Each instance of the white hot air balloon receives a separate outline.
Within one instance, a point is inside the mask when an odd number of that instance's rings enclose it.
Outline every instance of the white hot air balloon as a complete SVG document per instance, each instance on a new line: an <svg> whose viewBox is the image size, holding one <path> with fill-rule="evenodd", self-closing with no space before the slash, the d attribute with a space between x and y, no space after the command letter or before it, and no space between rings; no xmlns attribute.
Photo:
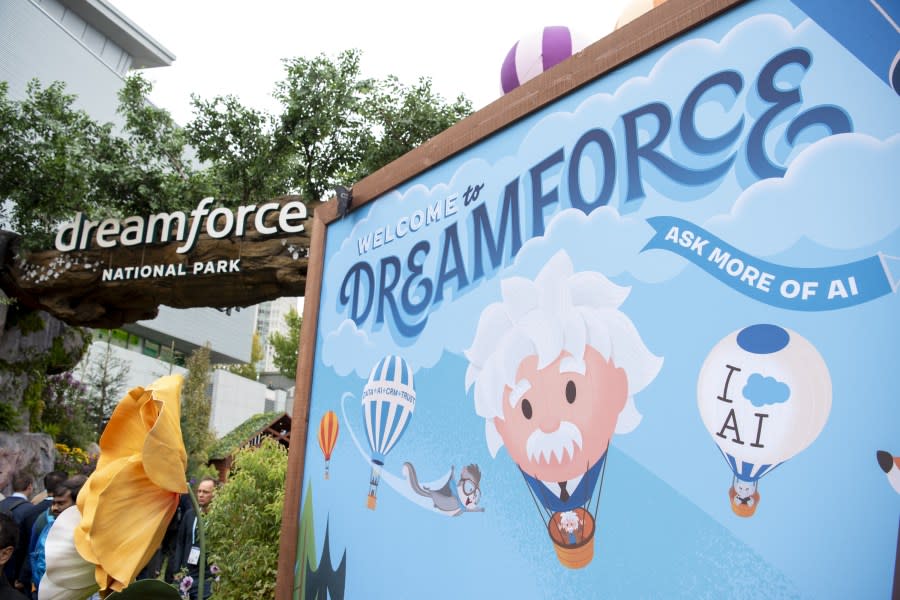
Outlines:
<svg viewBox="0 0 900 600"><path fill-rule="evenodd" d="M698 408L705 427L725 458L734 475L731 495L733 512L741 516L752 516L760 497L756 489L759 479L809 446L820 434L830 414L832 395L830 375L822 357L811 343L796 332L771 324L756 324L731 333L715 345L704 362L698 380Z"/></svg>

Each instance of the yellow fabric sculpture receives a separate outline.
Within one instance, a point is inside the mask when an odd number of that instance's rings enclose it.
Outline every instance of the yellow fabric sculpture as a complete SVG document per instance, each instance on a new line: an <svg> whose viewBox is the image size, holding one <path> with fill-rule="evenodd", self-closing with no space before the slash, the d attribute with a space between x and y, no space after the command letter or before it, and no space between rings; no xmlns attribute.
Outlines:
<svg viewBox="0 0 900 600"><path fill-rule="evenodd" d="M146 388L133 388L117 405L100 439L101 450L96 469L85 484L76 502L83 518L74 533L75 546L82 557L95 565L95 579L100 589L120 591L132 581L159 546L179 501L179 495L188 491L185 476L187 460L180 425L180 395L183 379L179 374L161 378Z"/></svg>

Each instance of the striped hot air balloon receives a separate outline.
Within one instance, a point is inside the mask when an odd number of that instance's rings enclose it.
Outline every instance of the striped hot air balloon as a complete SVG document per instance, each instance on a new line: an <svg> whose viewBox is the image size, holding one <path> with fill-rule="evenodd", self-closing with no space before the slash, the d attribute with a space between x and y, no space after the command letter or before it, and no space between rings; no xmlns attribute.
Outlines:
<svg viewBox="0 0 900 600"><path fill-rule="evenodd" d="M516 42L509 50L501 66L500 83L504 94L509 92L585 48L591 41L565 26L547 26L529 33Z"/></svg>
<svg viewBox="0 0 900 600"><path fill-rule="evenodd" d="M329 480L329 474L330 460L338 435L339 429L338 420L335 412L329 410L323 416L319 424L318 437L319 446L323 453L325 460L325 473L324 478Z"/></svg>
<svg viewBox="0 0 900 600"><path fill-rule="evenodd" d="M374 510L376 503L376 493L381 471L386 456L396 444L408 426L415 406L416 396L414 386L412 369L404 359L395 355L388 355L381 359L373 368L363 391L361 404L366 433L371 452L372 471L367 506Z"/></svg>

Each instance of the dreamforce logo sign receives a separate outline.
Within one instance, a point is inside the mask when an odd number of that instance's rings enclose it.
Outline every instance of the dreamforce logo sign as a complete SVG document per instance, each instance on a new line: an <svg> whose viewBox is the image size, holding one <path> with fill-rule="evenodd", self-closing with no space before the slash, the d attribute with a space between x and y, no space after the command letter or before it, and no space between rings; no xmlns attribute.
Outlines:
<svg viewBox="0 0 900 600"><path fill-rule="evenodd" d="M204 198L190 213L190 223L188 228L188 216L183 212L161 213L144 217L111 218L100 221L90 221L79 212L73 221L63 225L58 229L55 241L56 250L62 252L91 249L95 247L104 249L156 243L183 242L175 251L180 254L188 253L193 249L205 220L205 232L211 239L220 239L233 236L240 237L245 234L247 224L251 221L256 231L264 235L279 233L298 233L304 230L304 222L307 218L307 208L302 202L295 200L283 204L272 202L260 205L242 206L233 209L221 207L210 210L208 206L214 202L213 198ZM267 214L278 212L277 226L265 225Z"/></svg>

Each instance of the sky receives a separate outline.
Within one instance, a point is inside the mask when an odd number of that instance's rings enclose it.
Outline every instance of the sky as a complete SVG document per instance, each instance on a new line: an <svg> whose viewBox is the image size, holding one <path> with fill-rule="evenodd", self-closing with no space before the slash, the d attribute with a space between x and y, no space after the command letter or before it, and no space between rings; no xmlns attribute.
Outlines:
<svg viewBox="0 0 900 600"><path fill-rule="evenodd" d="M465 93L477 111L501 96L500 67L507 52L520 39L549 25L564 25L586 40L595 41L612 31L616 20L630 0L599 0L589 3L578 0L554 0L550 2L487 2L483 0L457 0L442 6L407 0L390 0L386 2L267 0L110 0L114 6L176 57L172 66L143 70L145 77L155 86L149 100L172 114L183 125L192 119L191 93L207 99L226 94L236 95L247 107L278 113L278 103L271 97L276 82L284 78L282 59L297 57L311 58L324 53L332 58L345 49L358 48L362 54L362 75L380 78L395 74L403 84L414 85L420 77L430 77L435 91L448 102Z"/></svg>

